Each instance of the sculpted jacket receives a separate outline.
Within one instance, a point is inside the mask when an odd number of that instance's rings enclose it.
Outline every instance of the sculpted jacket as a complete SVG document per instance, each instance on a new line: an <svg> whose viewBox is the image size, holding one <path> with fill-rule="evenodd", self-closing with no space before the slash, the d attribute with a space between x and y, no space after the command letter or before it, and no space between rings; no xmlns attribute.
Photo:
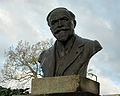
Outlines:
<svg viewBox="0 0 120 96"><path fill-rule="evenodd" d="M76 37L72 48L69 54L67 54L67 55L64 59L60 61L60 65L57 71L56 69L56 62L55 49L56 51L55 46L55 44L50 48L49 49L42 52L39 57L38 60L43 71L44 77L62 76L69 75L79 75L83 77L86 77L88 63L91 57L96 53L102 49L102 48L98 41L95 40L95 41L90 40L82 38L76 35L74 36ZM55 75L56 73L57 72L57 75Z"/></svg>

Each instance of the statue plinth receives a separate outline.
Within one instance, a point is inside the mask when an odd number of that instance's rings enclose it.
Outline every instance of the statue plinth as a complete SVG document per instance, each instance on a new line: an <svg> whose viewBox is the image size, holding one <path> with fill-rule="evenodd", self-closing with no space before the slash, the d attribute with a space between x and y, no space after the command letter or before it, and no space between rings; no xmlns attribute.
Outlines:
<svg viewBox="0 0 120 96"><path fill-rule="evenodd" d="M72 92L68 93L58 93L52 94L48 94L34 95L12 95L15 96L99 96L101 95L92 94L94 93L84 92Z"/></svg>
<svg viewBox="0 0 120 96"><path fill-rule="evenodd" d="M34 79L32 81L32 86L31 91L32 93L28 95L12 95L15 96L99 96L99 83L97 82L84 77L82 77L78 75L70 75L72 76L67 76L51 77L40 78Z"/></svg>
<svg viewBox="0 0 120 96"><path fill-rule="evenodd" d="M32 93L30 94L34 95L45 96L43 95L39 95L42 94L49 94L49 95L51 94L53 96L62 96L60 95L65 96L92 96L96 95L95 96L99 95L99 83L84 77L82 77L78 75L74 75L70 76L65 76L53 77L49 77L34 79L32 81L32 87L31 91ZM81 95L79 94L84 94L86 94L84 93L88 94L90 95ZM91 95L89 94L93 94Z"/></svg>

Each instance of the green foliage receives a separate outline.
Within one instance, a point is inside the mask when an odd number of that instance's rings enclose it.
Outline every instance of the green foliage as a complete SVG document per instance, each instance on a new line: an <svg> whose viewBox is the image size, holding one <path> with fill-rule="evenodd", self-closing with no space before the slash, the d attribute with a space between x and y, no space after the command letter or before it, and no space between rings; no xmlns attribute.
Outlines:
<svg viewBox="0 0 120 96"><path fill-rule="evenodd" d="M4 88L0 86L0 96L6 96L19 95L24 95L29 94L29 91L26 91L30 88L22 89L16 89Z"/></svg>

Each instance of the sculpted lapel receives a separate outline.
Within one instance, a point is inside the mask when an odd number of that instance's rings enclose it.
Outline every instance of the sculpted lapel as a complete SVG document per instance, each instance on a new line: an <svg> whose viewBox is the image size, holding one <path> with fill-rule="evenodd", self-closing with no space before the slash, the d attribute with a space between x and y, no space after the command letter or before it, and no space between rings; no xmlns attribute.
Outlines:
<svg viewBox="0 0 120 96"><path fill-rule="evenodd" d="M49 62L48 62L50 66L49 68L51 68L47 70L50 70L50 74L49 72L50 76L50 77L54 76L55 68L55 46L53 46L50 51L51 51L49 55Z"/></svg>
<svg viewBox="0 0 120 96"><path fill-rule="evenodd" d="M72 51L63 58L65 60L61 60L60 64L61 63L60 65L62 66L59 66L58 70L55 70L60 73L58 74L62 75L64 72L74 61L81 53L83 50L84 43L82 42L83 41L79 39L81 38L76 35L76 38L72 49L70 50ZM66 61L64 62L61 61Z"/></svg>
<svg viewBox="0 0 120 96"><path fill-rule="evenodd" d="M44 56L45 60L44 60L42 68L44 73L44 76L47 77L53 77L54 76L55 68L55 48L54 47L56 46L52 46L49 50L48 48L46 55ZM46 58L45 59L45 57L46 57Z"/></svg>

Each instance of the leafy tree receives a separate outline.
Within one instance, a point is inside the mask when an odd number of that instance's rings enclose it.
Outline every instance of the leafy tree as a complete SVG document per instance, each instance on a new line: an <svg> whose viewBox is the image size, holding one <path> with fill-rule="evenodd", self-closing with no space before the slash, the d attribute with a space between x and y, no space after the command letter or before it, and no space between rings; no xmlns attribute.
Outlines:
<svg viewBox="0 0 120 96"><path fill-rule="evenodd" d="M29 81L32 78L38 78L38 75L41 75L42 76L40 65L37 61L39 54L44 50L48 48L53 45L53 40L51 39L52 40L42 41L32 45L28 42L23 42L22 40L18 42L17 46L13 46L9 47L9 49L5 51L6 60L4 64L4 67L1 72L2 72L2 76L3 78L2 82L4 82L4 83L8 80L17 80L21 82L27 80L25 81Z"/></svg>

